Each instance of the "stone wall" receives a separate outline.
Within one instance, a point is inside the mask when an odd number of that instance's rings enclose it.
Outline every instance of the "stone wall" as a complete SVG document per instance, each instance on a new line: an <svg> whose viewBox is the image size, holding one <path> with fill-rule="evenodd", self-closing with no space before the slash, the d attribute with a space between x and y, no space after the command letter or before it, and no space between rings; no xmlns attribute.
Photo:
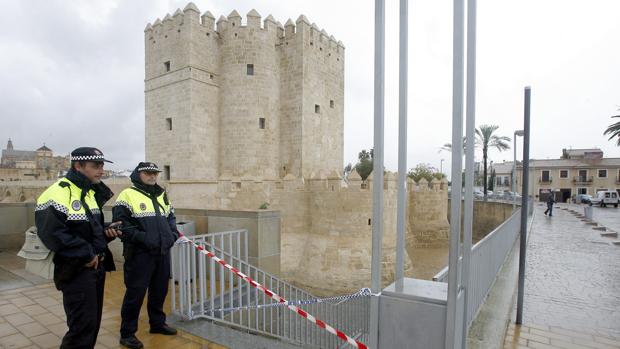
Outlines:
<svg viewBox="0 0 620 349"><path fill-rule="evenodd" d="M479 201L474 201L473 216L473 226L472 239L474 244L486 236L512 215L512 204L504 202L490 201ZM448 209L447 215L450 220L450 210ZM464 205L461 205L461 214L464 209ZM450 199L448 202L448 208L450 207ZM464 227L462 223L460 227Z"/></svg>
<svg viewBox="0 0 620 349"><path fill-rule="evenodd" d="M215 220L208 219L200 212L213 210L238 211L251 210L268 214L269 210L257 210L264 205L270 210L279 211L280 219L278 239L280 250L278 271L283 278L320 295L350 292L369 285L370 280L372 199L373 175L364 182L354 170L345 182L338 173L320 173L309 179L298 178L290 174L281 180L256 180L244 179L213 181L181 181L163 182L180 219L189 219L196 222L197 233L233 228L236 223L242 224L236 229L246 227L233 217L222 214ZM447 249L447 183L437 181L416 183L408 181L407 254L414 248L423 249L431 246ZM384 194L383 285L393 282L395 267L396 221L396 174L387 172L383 184ZM414 276L411 260L406 254L405 272L409 276ZM432 274L443 267L443 260L438 260L437 265L424 266ZM116 193L120 192L127 184L109 184ZM274 262L273 257L263 260L265 266L272 266ZM43 183L34 191L40 193L48 183ZM0 184L0 195L4 192Z"/></svg>
<svg viewBox="0 0 620 349"><path fill-rule="evenodd" d="M2 203L0 206L0 250L10 249L11 250L20 249L24 242L24 234L27 228L34 225L34 203Z"/></svg>
<svg viewBox="0 0 620 349"><path fill-rule="evenodd" d="M290 174L281 180L259 180L241 179L212 182L170 182L169 187L170 197L177 207L201 208L235 210L246 209L256 209L266 203L270 209L281 211L281 273L284 278L317 294L328 294L348 292L367 286L370 280L372 197L373 175L364 183L357 173L353 172L345 183L337 172L327 173L322 171L310 178L298 178ZM447 248L448 238L447 205L447 183L436 181L429 183L423 181L419 183L408 181L407 252L412 248ZM396 216L396 174L387 172L385 176L384 189L384 223L383 284L393 281L395 266ZM406 256L406 274L413 276L411 260ZM431 266L430 276L445 265L438 259L438 266Z"/></svg>

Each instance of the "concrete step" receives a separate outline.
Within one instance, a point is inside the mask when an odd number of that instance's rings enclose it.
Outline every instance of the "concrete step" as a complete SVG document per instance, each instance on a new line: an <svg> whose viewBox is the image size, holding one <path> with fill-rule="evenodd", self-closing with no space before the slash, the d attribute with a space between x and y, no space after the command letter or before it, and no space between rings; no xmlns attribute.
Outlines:
<svg viewBox="0 0 620 349"><path fill-rule="evenodd" d="M594 230L601 231L605 231L608 229L605 227L600 226L602 227L595 227L591 228Z"/></svg>
<svg viewBox="0 0 620 349"><path fill-rule="evenodd" d="M592 226L596 226L599 224L595 222L589 222L585 224Z"/></svg>
<svg viewBox="0 0 620 349"><path fill-rule="evenodd" d="M617 232L609 231L610 232L601 233L600 235L603 237L618 237L618 233Z"/></svg>
<svg viewBox="0 0 620 349"><path fill-rule="evenodd" d="M620 246L620 240L617 240L612 242L615 246L616 245Z"/></svg>

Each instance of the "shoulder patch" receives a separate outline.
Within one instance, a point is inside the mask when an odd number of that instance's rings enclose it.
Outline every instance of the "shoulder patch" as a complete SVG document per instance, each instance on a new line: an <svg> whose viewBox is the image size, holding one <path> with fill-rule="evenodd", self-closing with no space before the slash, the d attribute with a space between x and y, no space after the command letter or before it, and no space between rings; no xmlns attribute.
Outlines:
<svg viewBox="0 0 620 349"><path fill-rule="evenodd" d="M78 211L80 210L82 206L80 201L78 200L74 200L71 204L72 209L76 211Z"/></svg>
<svg viewBox="0 0 620 349"><path fill-rule="evenodd" d="M147 210L145 209L147 208L145 203L140 203L140 209L143 211Z"/></svg>

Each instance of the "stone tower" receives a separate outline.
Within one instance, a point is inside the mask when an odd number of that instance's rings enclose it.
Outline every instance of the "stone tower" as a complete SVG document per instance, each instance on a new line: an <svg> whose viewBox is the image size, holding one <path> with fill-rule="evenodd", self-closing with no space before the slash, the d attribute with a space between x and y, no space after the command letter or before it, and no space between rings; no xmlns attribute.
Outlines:
<svg viewBox="0 0 620 349"><path fill-rule="evenodd" d="M298 177L308 177L321 171L342 171L343 161L344 93L344 46L301 15L295 23L289 19L284 27L270 15L263 22L257 10L249 11L245 25L236 10L218 20L208 11L201 15L194 3L189 3L185 8L147 25L145 32L145 75L146 159L157 163L169 172L171 180L201 181L235 177L263 179L281 178L290 173Z"/></svg>

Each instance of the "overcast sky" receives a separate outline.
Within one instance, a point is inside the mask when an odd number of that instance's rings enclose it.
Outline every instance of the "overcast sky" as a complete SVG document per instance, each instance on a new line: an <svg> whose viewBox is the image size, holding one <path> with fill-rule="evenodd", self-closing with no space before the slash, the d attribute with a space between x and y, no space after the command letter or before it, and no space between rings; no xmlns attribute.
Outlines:
<svg viewBox="0 0 620 349"><path fill-rule="evenodd" d="M96 145L116 163L111 167L117 169L131 168L144 157L144 63L143 30L147 23L185 6L187 1L138 1L86 0L80 1L1 1L0 22L4 25L0 35L0 144L3 149L10 136L16 149L31 150L45 143L58 154L65 154L77 146ZM620 148L601 134L620 109L620 1L528 0L478 0L477 103L476 124L499 124L498 134L512 137L514 130L522 128L523 86L532 85L532 158L558 158L562 148L601 147L608 157L620 157ZM288 18L296 19L302 13L346 45L345 88L345 162L355 162L359 150L371 148L373 141L373 69L374 1L274 1L196 0L195 4L203 11L210 10L217 18L236 9L244 16L253 7L265 18L270 13L283 24ZM439 168L441 158L445 159L444 171L449 168L450 154L437 150L451 138L452 0L411 0L410 5L409 119L408 168L424 162ZM386 4L386 168L397 169L398 85L398 0ZM490 153L495 162L512 159L512 151Z"/></svg>

